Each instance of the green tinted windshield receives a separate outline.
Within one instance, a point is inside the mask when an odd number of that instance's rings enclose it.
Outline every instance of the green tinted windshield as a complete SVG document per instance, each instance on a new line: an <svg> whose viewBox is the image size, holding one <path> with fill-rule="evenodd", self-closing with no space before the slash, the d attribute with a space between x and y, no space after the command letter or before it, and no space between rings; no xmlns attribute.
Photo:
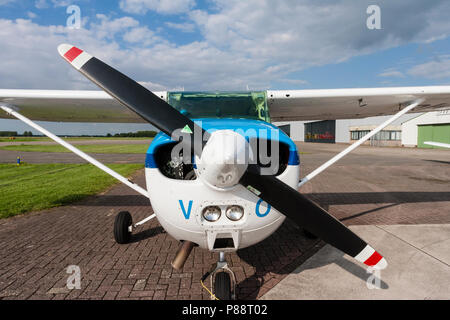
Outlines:
<svg viewBox="0 0 450 320"><path fill-rule="evenodd" d="M181 112L190 118L237 118L256 119L270 122L267 104L266 91L260 92L229 93L223 92L218 93L200 92L168 92L168 103Z"/></svg>

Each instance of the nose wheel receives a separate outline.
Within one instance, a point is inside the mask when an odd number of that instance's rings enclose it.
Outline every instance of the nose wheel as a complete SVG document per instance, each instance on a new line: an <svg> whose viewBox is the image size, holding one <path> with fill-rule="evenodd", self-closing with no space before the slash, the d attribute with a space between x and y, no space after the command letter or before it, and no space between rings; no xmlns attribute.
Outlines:
<svg viewBox="0 0 450 320"><path fill-rule="evenodd" d="M231 300L232 293L231 290L231 279L228 273L224 271L220 271L222 272L217 272L215 275L214 286L214 290L213 292L216 297L220 300Z"/></svg>
<svg viewBox="0 0 450 320"><path fill-rule="evenodd" d="M219 252L219 260L216 265L213 265L212 270L206 273L202 278L202 286L204 280L211 275L210 282L211 280L211 288L213 288L212 292L208 290L210 292L212 300L236 300L236 280L235 276L233 272L228 266L226 261L224 252Z"/></svg>

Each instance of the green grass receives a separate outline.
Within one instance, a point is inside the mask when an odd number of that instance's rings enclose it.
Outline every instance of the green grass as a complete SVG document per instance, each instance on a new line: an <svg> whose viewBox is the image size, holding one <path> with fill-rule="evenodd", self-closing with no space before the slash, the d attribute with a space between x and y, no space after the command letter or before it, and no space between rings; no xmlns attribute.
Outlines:
<svg viewBox="0 0 450 320"><path fill-rule="evenodd" d="M68 204L79 200L87 196L96 194L105 190L109 187L115 184L117 180L92 165L86 164L24 164L20 166L8 164L0 164L0 218L5 218L32 211L45 209ZM116 171L124 176L129 176L137 170L143 168L143 164L112 164L107 166Z"/></svg>
<svg viewBox="0 0 450 320"><path fill-rule="evenodd" d="M62 136L61 138L64 140L69 141L95 140L151 140L154 138L146 137L68 137L66 138ZM11 139L8 137L0 137L0 142L17 142L40 141L53 141L49 138L45 137L15 137L15 139Z"/></svg>
<svg viewBox="0 0 450 320"><path fill-rule="evenodd" d="M47 141L51 140L49 138L45 138L35 137L36 138L28 137L17 137L14 139L13 139L2 137L1 139L0 137L0 142L20 142L37 141Z"/></svg>
<svg viewBox="0 0 450 320"><path fill-rule="evenodd" d="M151 140L154 138L152 137L67 137L69 138L59 137L62 138L64 140L70 141L85 140ZM50 140L49 138L46 139Z"/></svg>
<svg viewBox="0 0 450 320"><path fill-rule="evenodd" d="M87 153L116 153L135 154L139 154L141 153L145 154L148 148L148 144L93 144L91 145L76 145L75 147ZM72 152L60 145L30 145L22 144L20 145L12 145L4 146L0 147L1 150L17 151L26 152L66 152L64 153Z"/></svg>

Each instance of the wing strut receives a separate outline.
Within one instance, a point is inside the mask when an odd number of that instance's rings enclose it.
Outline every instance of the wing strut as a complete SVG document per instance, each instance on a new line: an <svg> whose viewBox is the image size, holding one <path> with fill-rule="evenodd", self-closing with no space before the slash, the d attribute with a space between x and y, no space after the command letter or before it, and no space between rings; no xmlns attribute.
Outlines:
<svg viewBox="0 0 450 320"><path fill-rule="evenodd" d="M442 143L438 142L434 142L428 141L429 142L424 142L424 144L445 148L450 148L450 144Z"/></svg>
<svg viewBox="0 0 450 320"><path fill-rule="evenodd" d="M399 112L383 123L360 139L325 163L302 179L297 187L300 187L328 168L329 167L342 158L366 141L396 120L403 115L419 105L425 100L423 99L419 99L414 101Z"/></svg>
<svg viewBox="0 0 450 320"><path fill-rule="evenodd" d="M80 150L43 128L38 125L29 119L23 116L9 107L0 104L0 108L10 115L15 117L29 125L63 146L100 169L107 173L134 190L148 198L149 198L148 192L144 189L138 185L130 181L126 178L114 171L109 168Z"/></svg>

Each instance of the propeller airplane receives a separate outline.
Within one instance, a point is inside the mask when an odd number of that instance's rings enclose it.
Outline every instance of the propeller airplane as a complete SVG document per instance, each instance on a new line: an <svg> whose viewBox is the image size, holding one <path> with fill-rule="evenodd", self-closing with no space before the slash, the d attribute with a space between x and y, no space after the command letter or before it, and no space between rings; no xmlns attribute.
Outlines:
<svg viewBox="0 0 450 320"><path fill-rule="evenodd" d="M100 87L103 91L38 90L6 89L0 90L0 107L6 112L1 118L18 118L148 198L155 213L134 225L130 212L122 211L115 217L114 236L117 243L124 244L128 243L134 228L156 217L163 228L182 244L171 266L177 269L182 268L192 249L196 246L219 253L218 265L202 278L202 283L211 274L212 295L219 299L235 299L235 277L225 261L225 254L256 244L274 233L287 217L304 229L362 263L376 269L387 268L387 261L382 255L325 210L298 191L300 187L407 112L426 112L448 108L450 104L450 86L315 90L272 90L253 92L152 92L120 72L75 46L63 44L58 47L59 54L78 71ZM148 122L160 130L147 151L145 165L147 190L135 184L40 126L30 119L46 121L132 123ZM363 118L377 115L393 115L391 118L308 175L300 181L300 161L296 144L271 121L318 120Z"/></svg>

